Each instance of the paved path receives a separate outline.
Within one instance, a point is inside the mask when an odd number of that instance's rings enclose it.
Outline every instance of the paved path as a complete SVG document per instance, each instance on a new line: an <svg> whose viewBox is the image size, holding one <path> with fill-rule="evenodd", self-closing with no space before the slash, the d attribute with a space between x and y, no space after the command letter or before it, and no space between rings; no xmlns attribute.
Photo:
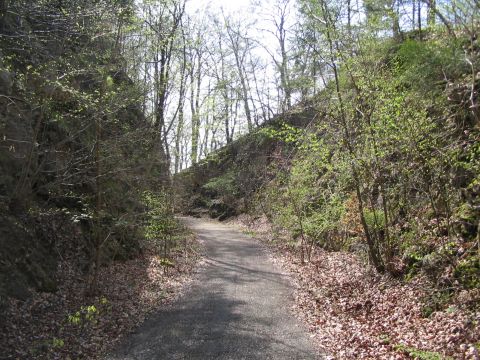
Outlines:
<svg viewBox="0 0 480 360"><path fill-rule="evenodd" d="M317 359L308 334L289 311L292 300L292 288L288 280L270 260L260 245L254 240L231 227L216 222L200 219L184 218L185 223L204 241L206 249L206 264L191 287L175 304L153 315L132 335L122 344L116 354L109 356L107 360L187 359Z"/></svg>

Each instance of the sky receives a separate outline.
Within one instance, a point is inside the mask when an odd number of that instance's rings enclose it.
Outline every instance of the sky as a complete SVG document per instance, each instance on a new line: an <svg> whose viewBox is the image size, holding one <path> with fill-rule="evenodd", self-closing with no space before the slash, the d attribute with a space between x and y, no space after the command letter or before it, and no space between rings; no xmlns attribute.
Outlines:
<svg viewBox="0 0 480 360"><path fill-rule="evenodd" d="M274 15L272 7L275 0L187 0L186 5L186 10L189 15L194 16L202 16L207 9L214 13L220 13L222 8L226 15L231 15L235 18L244 18L249 22L255 22L255 25L249 28L248 35L262 45L255 48L255 53L263 58L268 62L272 62L269 53L273 54L277 52L278 48L278 39L270 32L275 32L275 27L271 20ZM292 8L290 14L287 18L287 28L292 27L295 21ZM263 47L267 48L269 52L261 48ZM296 1L290 1L292 5Z"/></svg>
<svg viewBox="0 0 480 360"><path fill-rule="evenodd" d="M241 10L246 9L250 6L251 0L188 0L186 4L187 12L190 14L196 14L199 10L208 8L209 7L213 10L219 10L223 7L224 11L228 13L231 12L238 12Z"/></svg>
<svg viewBox="0 0 480 360"><path fill-rule="evenodd" d="M273 0L186 0L186 10L187 14L193 17L202 18L206 13L221 14L223 10L226 16L230 15L234 18L244 20L247 22L255 22L255 25L248 28L248 36L255 39L263 45L255 48L254 53L265 61L267 65L266 73L258 74L259 77L263 76L273 82L275 75L274 65L268 52L261 46L267 47L271 53L275 53L278 43L274 36L259 29L265 29L274 30L274 26L272 22L267 20L269 15L266 9ZM238 124L236 131L237 134L247 131L247 123L243 121ZM258 4L253 7L252 3Z"/></svg>

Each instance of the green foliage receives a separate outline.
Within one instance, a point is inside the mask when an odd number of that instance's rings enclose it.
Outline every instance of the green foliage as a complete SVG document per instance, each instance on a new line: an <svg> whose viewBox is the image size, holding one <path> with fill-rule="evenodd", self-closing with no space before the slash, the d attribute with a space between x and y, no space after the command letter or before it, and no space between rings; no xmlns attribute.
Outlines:
<svg viewBox="0 0 480 360"><path fill-rule="evenodd" d="M88 323L96 323L96 318L98 315L98 310L96 306L94 305L91 305L87 306L81 306L80 310L77 311L73 314L68 315L67 319L68 323L69 323L73 325L83 326Z"/></svg>
<svg viewBox="0 0 480 360"><path fill-rule="evenodd" d="M64 343L65 344L63 339L61 339L54 337L52 340L52 347L55 348L60 348L64 347Z"/></svg>
<svg viewBox="0 0 480 360"><path fill-rule="evenodd" d="M480 254L476 254L464 259L460 260L460 261L455 268L454 275L460 282L464 286L471 289L476 288L480 288Z"/></svg>
<svg viewBox="0 0 480 360"><path fill-rule="evenodd" d="M219 195L231 195L235 196L239 191L238 186L236 182L237 181L236 176L236 172L232 170L221 175L217 177L210 179L207 183L203 185L203 189L208 192Z"/></svg>
<svg viewBox="0 0 480 360"><path fill-rule="evenodd" d="M412 87L421 91L441 93L442 88L438 86L440 80L446 76L450 78L457 77L463 72L467 70L466 65L463 60L464 52L459 42L452 39L445 40L441 39L428 41L422 41L409 39L399 44L392 61L396 78L400 84L406 87Z"/></svg>
<svg viewBox="0 0 480 360"><path fill-rule="evenodd" d="M290 144L296 145L304 132L304 130L290 125L286 123L282 123L279 128L271 126L265 127L260 129L259 133L269 138L285 142L285 143Z"/></svg>
<svg viewBox="0 0 480 360"><path fill-rule="evenodd" d="M331 147L313 132L301 132L291 127L283 127L280 132L269 130L270 135L279 137L283 141L296 144L297 154L288 169L278 170L276 178L264 192L264 196L258 200L276 226L281 228L288 229L292 238L303 236L319 245L329 248L336 249L341 248L343 244L336 243L336 239L328 235L340 231L340 222L345 212L344 200L346 195L341 193L348 181L348 176L336 176L334 162L338 166L342 166L342 157L332 157Z"/></svg>
<svg viewBox="0 0 480 360"><path fill-rule="evenodd" d="M436 352L421 350L401 344L398 344L393 347L398 351L400 351L410 356L415 359L424 360L444 360L451 359L450 357L446 357Z"/></svg>
<svg viewBox="0 0 480 360"><path fill-rule="evenodd" d="M149 250L159 253L163 249L169 248L175 244L173 244L174 236L179 228L178 222L174 217L170 196L165 192L154 193L146 190L143 195L143 201L147 209L144 227L144 236L147 241L145 245Z"/></svg>
<svg viewBox="0 0 480 360"><path fill-rule="evenodd" d="M382 210L374 210L366 209L364 213L366 223L369 228L375 231L385 230L385 218Z"/></svg>
<svg viewBox="0 0 480 360"><path fill-rule="evenodd" d="M160 265L164 267L174 267L175 265L175 263L169 259L167 258L161 258L160 261Z"/></svg>
<svg viewBox="0 0 480 360"><path fill-rule="evenodd" d="M255 231L251 230L242 230L243 233L248 236L252 237L256 237L257 235L257 233Z"/></svg>
<svg viewBox="0 0 480 360"><path fill-rule="evenodd" d="M258 195L258 207L279 229L287 229L293 239L302 235L327 248L342 248L355 241L364 241L369 236L369 257L378 253L378 270L385 268L395 274L405 273L408 279L423 270L434 278L449 264L455 264L459 246L449 247L455 236L461 235L465 241L475 239L477 235L478 214L475 199L478 194L479 152L478 133L471 119L471 114L464 111L470 69L466 65L464 40L436 38L425 40L409 39L403 42L388 40L378 42L378 37L362 33L354 57L347 52L330 54L345 63L339 69L339 89L343 103L331 83L318 96L320 114L325 116L317 121L317 128L305 130L286 125L261 129L266 136L286 144L293 151L271 171L277 175ZM455 276L464 287L478 287L478 263L470 251L456 267ZM324 10L311 4L310 10L321 17ZM323 34L336 31L318 24ZM463 95L458 95L452 90L456 81ZM400 258L403 263L401 267L395 266Z"/></svg>
<svg viewBox="0 0 480 360"><path fill-rule="evenodd" d="M451 298L451 293L448 291L439 290L434 292L434 293L424 299L424 303L421 309L421 313L423 317L427 318L431 316L435 312L444 310Z"/></svg>

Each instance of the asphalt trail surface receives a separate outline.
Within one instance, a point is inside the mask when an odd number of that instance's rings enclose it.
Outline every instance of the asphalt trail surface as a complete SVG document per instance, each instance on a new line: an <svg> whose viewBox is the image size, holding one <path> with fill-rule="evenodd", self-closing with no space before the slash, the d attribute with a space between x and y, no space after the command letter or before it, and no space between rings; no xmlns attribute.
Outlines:
<svg viewBox="0 0 480 360"><path fill-rule="evenodd" d="M110 360L187 359L320 359L305 329L289 310L293 300L292 294L293 289L288 279L277 266L272 263L260 244L255 240L232 227L216 222L202 219L182 218L204 243L206 250L206 263L200 271L197 278L181 298L172 305L154 314L119 346L118 350L105 359Z"/></svg>

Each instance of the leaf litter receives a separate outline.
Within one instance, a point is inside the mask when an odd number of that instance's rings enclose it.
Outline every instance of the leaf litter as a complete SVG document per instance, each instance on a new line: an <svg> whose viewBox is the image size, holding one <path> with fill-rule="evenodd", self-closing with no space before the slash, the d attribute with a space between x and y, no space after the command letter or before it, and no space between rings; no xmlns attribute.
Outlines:
<svg viewBox="0 0 480 360"><path fill-rule="evenodd" d="M293 311L307 324L312 337L320 348L332 359L460 359L478 360L480 340L480 312L466 305L469 302L461 299L479 295L461 293L451 300L448 307L434 311L427 317L424 312L426 301L435 289L424 276L418 276L408 282L377 273L369 266L364 264L356 254L344 252L330 252L316 248L309 263L302 265L294 248L274 239L271 224L264 218L255 219L243 214L232 223L253 234L267 245L274 261L290 274L295 287Z"/></svg>
<svg viewBox="0 0 480 360"><path fill-rule="evenodd" d="M0 327L0 359L98 359L146 319L149 314L170 303L178 297L197 270L200 254L193 248L200 246L196 241L186 254L180 250L171 255L176 264L166 272L161 258L153 254L145 254L135 259L122 262L115 262L109 266L102 268L99 278L99 294L94 297L85 297L85 276L79 271L73 271L68 263L60 263L58 270L59 289L54 293L33 293L27 301L9 300L9 305L0 319L2 323Z"/></svg>

